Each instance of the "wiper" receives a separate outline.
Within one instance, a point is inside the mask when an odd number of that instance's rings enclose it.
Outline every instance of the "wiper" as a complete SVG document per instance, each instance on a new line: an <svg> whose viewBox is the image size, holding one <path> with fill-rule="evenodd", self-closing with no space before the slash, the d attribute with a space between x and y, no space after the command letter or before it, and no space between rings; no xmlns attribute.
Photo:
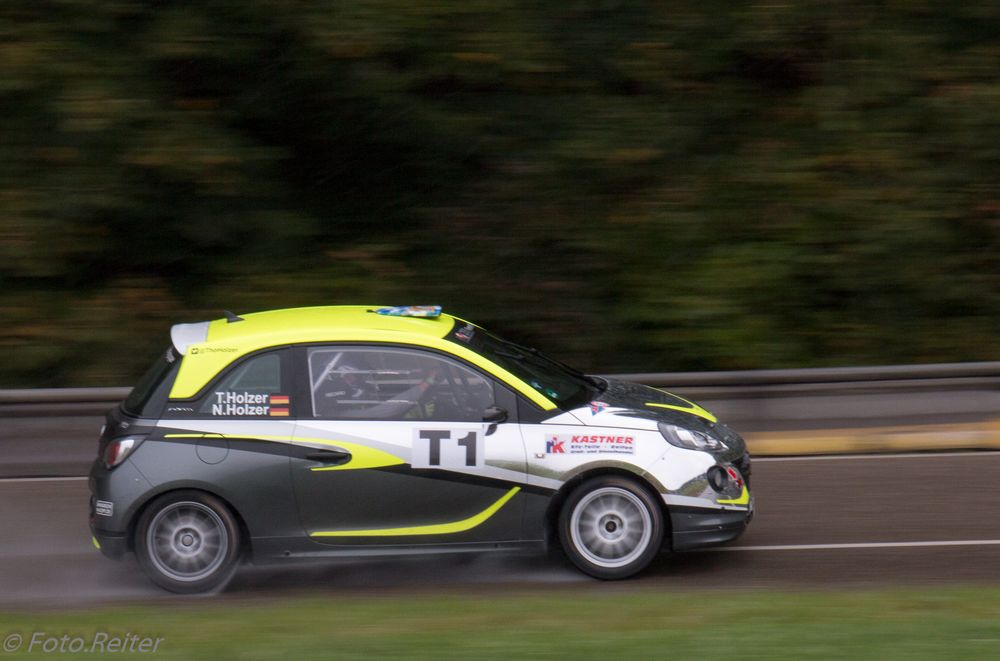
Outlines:
<svg viewBox="0 0 1000 661"><path fill-rule="evenodd" d="M536 348L530 347L506 340L503 341L510 346L528 353L535 355L539 355L541 353Z"/></svg>
<svg viewBox="0 0 1000 661"><path fill-rule="evenodd" d="M497 349L493 351L495 354L500 356L509 358L520 361L526 357L522 354L510 352L502 349Z"/></svg>
<svg viewBox="0 0 1000 661"><path fill-rule="evenodd" d="M595 387L599 393L607 389L607 384L600 379L590 376L575 368L558 360L544 354L534 347L530 347L507 341L510 345L527 352L543 360L553 363L569 373L581 379ZM523 355L519 358L523 359Z"/></svg>
<svg viewBox="0 0 1000 661"><path fill-rule="evenodd" d="M572 375L584 381L594 387L599 393L604 392L607 388L607 384L603 380L590 376L575 368L551 357L541 353L538 349L518 344L510 341L505 342L510 346L515 347L539 359L553 364ZM526 357L522 354L509 353L503 349L497 349L496 354L518 360L522 360Z"/></svg>

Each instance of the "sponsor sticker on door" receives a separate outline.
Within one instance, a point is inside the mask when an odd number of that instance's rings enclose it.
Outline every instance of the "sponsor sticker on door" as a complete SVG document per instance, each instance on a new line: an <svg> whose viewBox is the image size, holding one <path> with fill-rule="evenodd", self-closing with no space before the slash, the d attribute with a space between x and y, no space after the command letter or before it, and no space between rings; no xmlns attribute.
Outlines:
<svg viewBox="0 0 1000 661"><path fill-rule="evenodd" d="M547 434L545 440L545 454L635 454L635 440L633 436L627 435L576 434Z"/></svg>

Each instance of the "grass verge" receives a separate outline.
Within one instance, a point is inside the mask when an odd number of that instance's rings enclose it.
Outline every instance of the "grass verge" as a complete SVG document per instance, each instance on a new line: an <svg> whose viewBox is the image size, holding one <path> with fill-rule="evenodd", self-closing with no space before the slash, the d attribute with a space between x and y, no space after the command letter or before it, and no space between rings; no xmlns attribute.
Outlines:
<svg viewBox="0 0 1000 661"><path fill-rule="evenodd" d="M503 595L392 596L308 598L244 601L229 599L58 612L0 613L0 637L22 636L18 653L0 652L0 657L43 656L41 644L28 651L32 635L82 637L88 651L97 631L120 637L128 633L162 639L155 653L117 653L119 657L153 656L158 659L242 659L383 658L387 657L481 659L540 658L642 658L697 659L807 658L884 659L1000 659L1000 588L983 588L816 592L708 591L701 593L623 592L613 588L606 592L574 589L547 595L518 593Z"/></svg>

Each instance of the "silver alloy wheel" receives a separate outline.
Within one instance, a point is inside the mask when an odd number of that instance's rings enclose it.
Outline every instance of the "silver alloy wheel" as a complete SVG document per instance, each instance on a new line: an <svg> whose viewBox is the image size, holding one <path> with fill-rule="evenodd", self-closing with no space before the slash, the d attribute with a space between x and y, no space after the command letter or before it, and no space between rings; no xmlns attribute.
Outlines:
<svg viewBox="0 0 1000 661"><path fill-rule="evenodd" d="M630 491L617 487L601 487L587 494L578 502L572 513L570 521L570 535L575 547L585 559L596 565L607 568L615 568L628 565L645 552L652 537L653 527L651 514L641 499Z"/></svg>
<svg viewBox="0 0 1000 661"><path fill-rule="evenodd" d="M198 502L182 501L168 505L158 512L147 529L146 544L151 562L163 574L176 581L191 582L203 579L211 575L223 564L229 549L229 534L220 516L211 508Z"/></svg>

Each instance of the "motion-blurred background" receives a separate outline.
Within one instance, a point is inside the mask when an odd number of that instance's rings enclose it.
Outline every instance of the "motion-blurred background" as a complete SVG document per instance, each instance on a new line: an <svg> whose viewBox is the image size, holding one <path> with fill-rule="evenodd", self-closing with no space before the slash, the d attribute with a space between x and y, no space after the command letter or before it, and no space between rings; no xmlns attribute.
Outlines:
<svg viewBox="0 0 1000 661"><path fill-rule="evenodd" d="M1000 484L988 477L1000 468L1000 447L1000 362L922 367L918 364L1000 360L1000 2L821 2L598 0L3 0L0 4L0 631L5 652L31 653L34 637L133 633L164 638L160 659L227 658L712 658L1000 659ZM594 373L645 373L646 381L697 398L746 434L753 453L757 516L745 538L721 551L669 555L633 582L594 583L552 557L395 559L295 568L245 567L227 593L209 603L172 600L144 579L133 562L111 563L90 546L86 477L103 414L167 344L169 325L270 308L340 304L433 304Z"/></svg>
<svg viewBox="0 0 1000 661"><path fill-rule="evenodd" d="M564 2L367 0L355 2L6 0L0 7L0 349L0 384L9 387L128 385L166 343L168 324L275 307L344 303L433 303L592 371L635 372L936 362L997 358L1000 329L1000 8L996 3L869 2L663 2L572 0Z"/></svg>

